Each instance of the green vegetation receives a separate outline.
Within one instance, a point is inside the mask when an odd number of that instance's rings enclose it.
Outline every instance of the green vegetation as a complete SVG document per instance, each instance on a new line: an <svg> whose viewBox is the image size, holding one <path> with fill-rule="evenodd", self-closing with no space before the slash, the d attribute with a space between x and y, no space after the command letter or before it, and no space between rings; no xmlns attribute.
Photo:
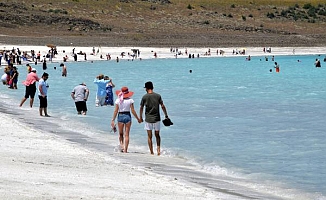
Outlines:
<svg viewBox="0 0 326 200"><path fill-rule="evenodd" d="M322 5L323 4L317 4L319 5L315 6L310 3L305 3L301 9L297 3L293 6L291 6L286 9L281 10L280 15L278 9L273 13L267 13L267 17L271 19L276 18L285 18L291 20L298 21L298 20L302 21L306 21L309 23L315 23L318 21L322 22L326 22L326 4Z"/></svg>
<svg viewBox="0 0 326 200"><path fill-rule="evenodd" d="M188 4L187 8L191 10L192 9L194 8L189 4Z"/></svg>

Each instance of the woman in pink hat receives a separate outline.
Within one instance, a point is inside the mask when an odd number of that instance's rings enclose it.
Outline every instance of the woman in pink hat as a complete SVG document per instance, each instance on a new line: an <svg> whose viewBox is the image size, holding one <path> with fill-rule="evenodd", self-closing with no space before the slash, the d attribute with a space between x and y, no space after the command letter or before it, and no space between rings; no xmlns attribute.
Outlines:
<svg viewBox="0 0 326 200"><path fill-rule="evenodd" d="M115 108L112 119L111 123L111 127L115 127L115 120L118 114L118 122L119 136L120 148L121 152L127 153L129 142L129 134L131 126L132 121L131 118L131 112L137 120L139 122L141 121L140 120L137 114L134 109L134 100L130 97L135 93L131 91L129 91L128 87L122 87L121 90L117 90L116 93L118 97L115 102Z"/></svg>

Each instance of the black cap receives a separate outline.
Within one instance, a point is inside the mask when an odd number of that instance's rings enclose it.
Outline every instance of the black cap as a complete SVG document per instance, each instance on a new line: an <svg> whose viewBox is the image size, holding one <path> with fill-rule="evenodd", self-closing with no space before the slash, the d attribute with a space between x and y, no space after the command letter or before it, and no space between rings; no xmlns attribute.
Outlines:
<svg viewBox="0 0 326 200"><path fill-rule="evenodd" d="M162 121L164 125L164 126L168 126L173 125L173 122L168 118L167 118L163 120Z"/></svg>
<svg viewBox="0 0 326 200"><path fill-rule="evenodd" d="M145 87L143 88L149 89L153 89L153 83L150 81L149 81L145 83Z"/></svg>

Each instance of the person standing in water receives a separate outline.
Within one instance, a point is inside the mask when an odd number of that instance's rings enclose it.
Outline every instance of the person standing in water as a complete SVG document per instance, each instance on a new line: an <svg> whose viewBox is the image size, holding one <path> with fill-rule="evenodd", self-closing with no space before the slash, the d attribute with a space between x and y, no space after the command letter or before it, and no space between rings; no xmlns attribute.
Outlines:
<svg viewBox="0 0 326 200"><path fill-rule="evenodd" d="M22 107L22 106L26 100L30 97L30 107L32 108L36 91L36 82L40 81L39 80L39 78L36 73L36 69L32 67L31 72L29 72L26 79L23 83L26 87L25 91L25 95L21 102L19 106Z"/></svg>
<svg viewBox="0 0 326 200"><path fill-rule="evenodd" d="M67 76L67 68L65 64L63 62L62 64L61 62L60 67L62 67L62 76L65 77Z"/></svg>
<svg viewBox="0 0 326 200"><path fill-rule="evenodd" d="M94 78L94 84L98 85L97 86L97 90L95 103L96 107L105 105L106 96L106 87L108 82L109 84L110 80L105 80L103 74L101 74L97 76L95 80Z"/></svg>
<svg viewBox="0 0 326 200"><path fill-rule="evenodd" d="M275 64L274 68L276 69L276 72L279 72L280 68L278 63L277 62L273 63Z"/></svg>
<svg viewBox="0 0 326 200"><path fill-rule="evenodd" d="M112 83L112 79L107 76L106 77L105 75L104 80L109 80L111 81L107 83L106 88L106 94L105 105L109 105L112 106L114 105L113 94L113 89L115 86L113 82Z"/></svg>
<svg viewBox="0 0 326 200"><path fill-rule="evenodd" d="M43 67L42 65L44 72L47 68L47 65L45 57L43 61Z"/></svg>
<svg viewBox="0 0 326 200"><path fill-rule="evenodd" d="M75 102L76 109L78 114L80 115L81 114L86 115L87 111L87 104L86 104L89 94L89 89L87 88L85 83L81 83L72 90L71 95L72 98Z"/></svg>
<svg viewBox="0 0 326 200"><path fill-rule="evenodd" d="M319 59L316 59L315 65L316 69L317 67L321 67L321 63Z"/></svg>

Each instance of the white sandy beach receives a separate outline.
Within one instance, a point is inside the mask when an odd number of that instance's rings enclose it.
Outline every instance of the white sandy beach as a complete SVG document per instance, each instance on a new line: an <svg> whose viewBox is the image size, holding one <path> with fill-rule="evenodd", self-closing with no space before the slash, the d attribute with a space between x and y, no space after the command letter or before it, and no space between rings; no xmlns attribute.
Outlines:
<svg viewBox="0 0 326 200"><path fill-rule="evenodd" d="M49 133L43 133L37 130L34 130L21 124L9 115L2 113L0 115L1 126L0 141L1 139L0 152L1 161L0 190L0 199L108 199L213 199L218 197L203 189L186 186L182 181L176 180L151 173L150 170L138 169L124 163L120 163L105 155L97 152L93 152ZM152 156L153 162L161 157Z"/></svg>
<svg viewBox="0 0 326 200"><path fill-rule="evenodd" d="M74 48L74 52L78 54L77 58L78 61L85 61L84 56L77 53L81 52L86 53L87 61L103 60L107 60L107 54L111 54L111 61L116 61L116 57L123 60L132 60L133 53L132 49L139 49L140 53L139 57L136 59L155 59L154 52L157 56L156 59L177 58L188 58L191 53L197 58L198 54L200 58L209 57L221 57L242 56L246 57L251 56L264 56L268 57L282 55L326 55L326 47L265 47L266 49L271 48L271 53L264 52L262 47L240 47L218 48L210 48L212 47L202 48L172 47L173 50L178 50L181 54L176 56L176 52L171 52L170 48L132 47L94 47L96 53L92 55L93 47L58 46L57 47L58 54L53 58L51 62L63 62L63 57L67 56L68 58L67 62L74 62L72 54ZM27 51L29 55L31 50L35 50L35 54L40 51L41 55L41 59L49 52L50 48L46 46L23 46L0 44L0 51L20 48L21 51ZM233 53L233 51L237 52L245 50L245 54L243 55ZM219 54L222 49L225 53L223 55ZM123 51L125 56L120 56ZM205 54L210 51L210 55ZM2 65L6 64L2 60Z"/></svg>
<svg viewBox="0 0 326 200"><path fill-rule="evenodd" d="M0 166L0 199L108 199L214 199L222 199L223 194L186 183L181 180L152 173L150 169L144 168L137 168L128 164L117 161L104 153L90 150L79 144L73 143L49 132L44 132L34 129L21 123L10 114L0 112L0 155L1 159ZM100 52L95 55L90 55L93 47L75 47L75 52L85 52L88 60L106 60L106 54L110 53L113 61L117 57L121 59L132 59L127 53L132 53L131 49L139 49L141 59L154 59L154 52L158 53L156 58L175 58L175 53L171 53L169 48L115 47L94 47ZM241 56L252 56L303 55L310 54L317 55L321 54L323 59L326 53L326 47L310 48L282 48L272 47L272 53L263 53L263 47L259 48L246 48L246 54ZM21 46L0 44L0 49L20 48L21 51L29 51L34 48L35 52L40 51L42 56L48 52L49 48L45 46ZM68 67L70 62L74 62L71 53L74 46L57 47L58 53L52 62L62 62L63 56L68 55ZM209 48L187 48L188 53L204 57ZM151 156L149 153L146 157L151 163L160 162L168 157ZM232 54L232 50L240 50L245 48L239 47L237 48L220 48L225 51L224 56L237 56ZM211 48L211 56L223 57L216 54L217 48ZM177 58L188 58L184 53L186 48L178 48L183 54ZM121 52L126 52L125 58L120 57ZM83 61L84 56L78 56L78 61ZM2 70L4 64L2 59ZM103 59L99 58L102 54Z"/></svg>

